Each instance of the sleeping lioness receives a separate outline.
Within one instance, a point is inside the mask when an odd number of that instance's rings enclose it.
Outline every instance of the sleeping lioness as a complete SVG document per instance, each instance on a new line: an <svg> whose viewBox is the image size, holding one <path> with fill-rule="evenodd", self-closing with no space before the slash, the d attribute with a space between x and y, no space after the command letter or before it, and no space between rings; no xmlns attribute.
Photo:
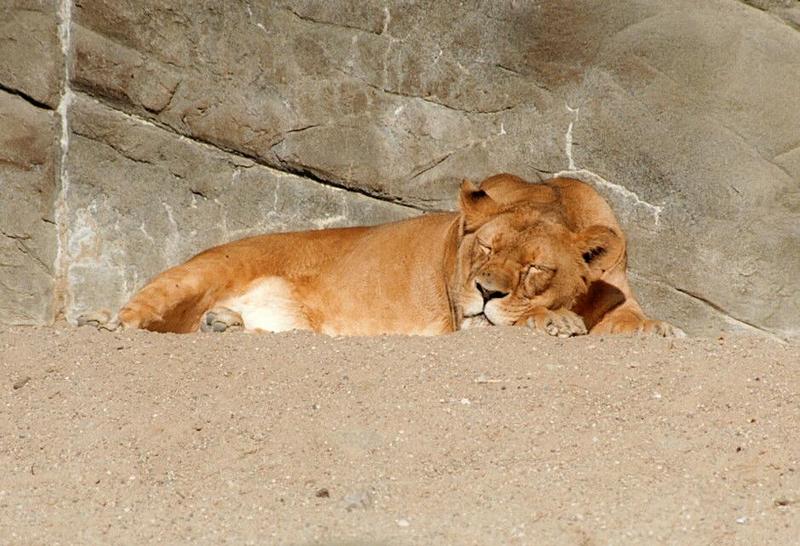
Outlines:
<svg viewBox="0 0 800 546"><path fill-rule="evenodd" d="M663 322L647 319L633 298L626 277L626 249L622 232L607 203L589 186L577 180L560 178L533 185L511 175L498 175L483 181L478 188L465 180L459 194L459 212L431 214L385 225L261 235L214 247L156 276L121 309L111 325L165 332L222 331L232 328L273 332L300 329L335 335L413 334L434 335L477 326L522 325L553 335L568 336L589 333L653 333L665 336L678 335L680 331ZM78 323L100 323L98 317L85 316Z"/></svg>

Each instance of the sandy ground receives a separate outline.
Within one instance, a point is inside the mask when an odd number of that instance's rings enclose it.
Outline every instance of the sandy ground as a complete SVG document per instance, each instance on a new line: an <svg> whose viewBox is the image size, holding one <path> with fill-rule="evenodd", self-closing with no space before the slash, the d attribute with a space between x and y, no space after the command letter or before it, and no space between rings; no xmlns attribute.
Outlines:
<svg viewBox="0 0 800 546"><path fill-rule="evenodd" d="M274 335L222 334L164 335L141 332L112 333L63 327L10 329L0 332L0 538L1 544L222 543L359 545L385 544L800 544L800 346L753 338L675 340L589 337L565 340L537 336L522 328L491 328L432 338L331 338L302 333Z"/></svg>

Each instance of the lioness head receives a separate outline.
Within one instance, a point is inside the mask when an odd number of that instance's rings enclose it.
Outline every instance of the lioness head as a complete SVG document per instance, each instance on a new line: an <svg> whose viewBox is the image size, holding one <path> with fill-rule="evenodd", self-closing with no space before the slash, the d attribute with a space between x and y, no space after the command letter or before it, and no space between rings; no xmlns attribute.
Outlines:
<svg viewBox="0 0 800 546"><path fill-rule="evenodd" d="M461 290L455 297L457 315L460 329L483 325L511 325L524 322L537 306L552 309L571 306L577 297L586 292L588 285L621 258L624 243L612 229L598 225L592 226L579 233L571 232L557 213L526 203L501 205L471 183L464 181L460 196L461 224L461 241L458 258L458 284Z"/></svg>

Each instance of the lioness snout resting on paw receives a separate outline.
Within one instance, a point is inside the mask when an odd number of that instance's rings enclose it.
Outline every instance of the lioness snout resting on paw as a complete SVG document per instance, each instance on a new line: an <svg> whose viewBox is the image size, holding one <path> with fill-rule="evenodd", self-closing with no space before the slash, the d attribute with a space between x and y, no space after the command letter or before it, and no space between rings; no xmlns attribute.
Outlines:
<svg viewBox="0 0 800 546"><path fill-rule="evenodd" d="M626 275L626 248L622 232L608 204L589 186L577 180L560 178L532 185L517 177L504 174L485 179L478 188L465 180L460 191L458 212L431 214L408 220L376 226L261 235L212 248L156 276L123 307L112 324L161 332L223 331L236 326L251 331L309 330L334 335L418 334L429 335L488 325L523 325L552 335L567 336L591 333L653 333L666 336L682 333L664 322L648 320L631 294ZM98 317L84 316L78 323L100 323Z"/></svg>

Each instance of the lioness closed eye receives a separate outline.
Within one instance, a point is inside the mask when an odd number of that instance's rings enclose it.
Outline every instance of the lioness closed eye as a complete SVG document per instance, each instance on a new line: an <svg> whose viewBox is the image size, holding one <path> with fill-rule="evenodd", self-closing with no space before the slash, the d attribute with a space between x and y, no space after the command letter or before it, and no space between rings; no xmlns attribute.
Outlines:
<svg viewBox="0 0 800 546"><path fill-rule="evenodd" d="M261 235L214 247L155 277L122 308L111 325L165 332L222 331L233 327L266 331L303 329L335 335L414 334L439 334L472 327L494 325L524 325L553 335L566 336L586 333L637 332L677 335L682 332L663 322L646 319L627 284L625 242L621 230L608 205L590 186L573 179L556 179L533 185L511 175L498 175L483 181L479 188L465 181L460 191L458 212L434 214L378 226ZM85 315L78 323L102 323L98 316Z"/></svg>

